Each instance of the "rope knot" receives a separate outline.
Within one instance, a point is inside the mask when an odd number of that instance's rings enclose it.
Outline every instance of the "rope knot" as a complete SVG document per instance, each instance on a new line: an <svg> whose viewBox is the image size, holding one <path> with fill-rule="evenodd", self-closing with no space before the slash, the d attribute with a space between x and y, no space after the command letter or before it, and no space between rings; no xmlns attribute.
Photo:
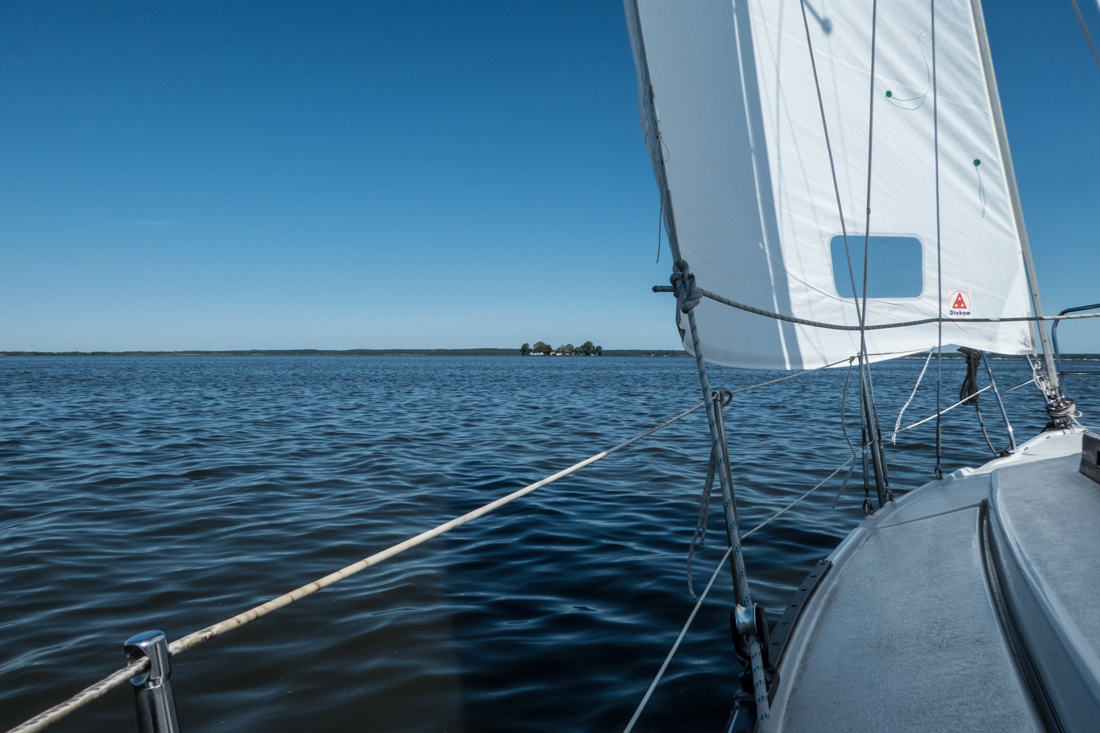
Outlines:
<svg viewBox="0 0 1100 733"><path fill-rule="evenodd" d="M685 260L680 259L675 263L673 273L670 278L670 282L674 288L677 299L680 304L680 311L685 314L690 313L699 303L703 297L696 285L695 277Z"/></svg>

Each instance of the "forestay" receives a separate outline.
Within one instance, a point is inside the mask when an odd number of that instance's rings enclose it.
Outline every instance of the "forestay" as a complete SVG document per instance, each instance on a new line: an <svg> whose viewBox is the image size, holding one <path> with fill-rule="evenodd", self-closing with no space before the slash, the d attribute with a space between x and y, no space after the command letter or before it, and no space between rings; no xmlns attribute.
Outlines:
<svg viewBox="0 0 1100 733"><path fill-rule="evenodd" d="M642 127L658 182L670 191L664 201L666 230L704 289L757 308L819 322L859 325L846 261L834 255L842 229L799 0L700 0L684 4L653 0L624 0L638 75ZM966 0L940 0L935 4L943 283L937 279L937 228L930 5L928 1L878 3L870 209L871 249L867 325L931 318L943 317L1007 317L1032 315L1026 272L972 9ZM872 0L805 0L856 281L861 281L867 201ZM775 369L809 369L842 360L859 352L859 332L827 330L778 321L705 300L696 309L701 347L707 361L727 366ZM943 342L1011 354L1034 352L1028 323L944 323ZM869 354L901 355L937 345L937 323L866 333ZM880 255L894 246L910 246L911 285L884 294L875 290L888 268L905 264Z"/></svg>

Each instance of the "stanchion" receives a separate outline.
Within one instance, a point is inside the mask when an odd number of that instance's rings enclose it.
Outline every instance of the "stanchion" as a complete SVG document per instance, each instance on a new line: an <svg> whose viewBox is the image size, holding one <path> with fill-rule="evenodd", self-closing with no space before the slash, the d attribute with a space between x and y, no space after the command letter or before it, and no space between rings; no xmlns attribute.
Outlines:
<svg viewBox="0 0 1100 733"><path fill-rule="evenodd" d="M134 690L139 733L179 733L180 729L176 713L174 699L170 683L171 665L166 636L163 632L154 630L135 635L125 642L124 649L129 663L133 663L146 656L150 662L148 671L131 679Z"/></svg>

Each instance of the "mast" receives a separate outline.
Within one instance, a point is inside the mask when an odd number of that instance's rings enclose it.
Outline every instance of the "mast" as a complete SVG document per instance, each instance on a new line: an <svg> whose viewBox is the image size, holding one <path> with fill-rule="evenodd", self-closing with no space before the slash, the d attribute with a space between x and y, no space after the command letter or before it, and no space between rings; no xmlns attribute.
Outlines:
<svg viewBox="0 0 1100 733"><path fill-rule="evenodd" d="M1017 230L1019 235L1024 264L1035 315L1040 317L1044 315L1034 266L1024 219L997 86L981 4L981 0L971 0L971 8L988 92L1010 200ZM1049 384L1054 394L1048 397L1061 398L1063 394L1054 359L1054 353L1049 334L1043 321L1037 321L1033 327L1038 330L1043 352Z"/></svg>

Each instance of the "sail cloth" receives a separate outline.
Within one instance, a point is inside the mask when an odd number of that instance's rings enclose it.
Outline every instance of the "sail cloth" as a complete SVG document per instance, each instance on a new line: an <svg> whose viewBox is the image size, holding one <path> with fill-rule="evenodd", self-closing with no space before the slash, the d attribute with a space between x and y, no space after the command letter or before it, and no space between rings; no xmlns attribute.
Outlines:
<svg viewBox="0 0 1100 733"><path fill-rule="evenodd" d="M702 288L755 308L824 323L859 325L850 283L843 295L837 282L851 283L846 267L834 274L833 242L842 230L799 0L694 0L688 4L660 0L624 0L638 77L641 123L659 187L667 187L665 228ZM917 240L917 287L898 296L876 297L874 254L869 272L867 325L936 318L941 290L943 316L1004 317L1032 315L1027 278L980 52L975 18L967 0L937 0L936 30L942 254L942 284L937 282L937 222L929 2L880 2L877 10L870 232L873 244ZM857 285L861 289L867 195L872 0L806 0L813 48ZM704 299L695 310L701 349L707 361L726 366L768 369L809 369L840 361L859 353L859 331L835 331L783 322ZM1028 323L944 323L944 342L1011 355L1035 351ZM937 345L937 323L920 326L867 332L868 354L901 355ZM693 351L689 333L684 346Z"/></svg>

